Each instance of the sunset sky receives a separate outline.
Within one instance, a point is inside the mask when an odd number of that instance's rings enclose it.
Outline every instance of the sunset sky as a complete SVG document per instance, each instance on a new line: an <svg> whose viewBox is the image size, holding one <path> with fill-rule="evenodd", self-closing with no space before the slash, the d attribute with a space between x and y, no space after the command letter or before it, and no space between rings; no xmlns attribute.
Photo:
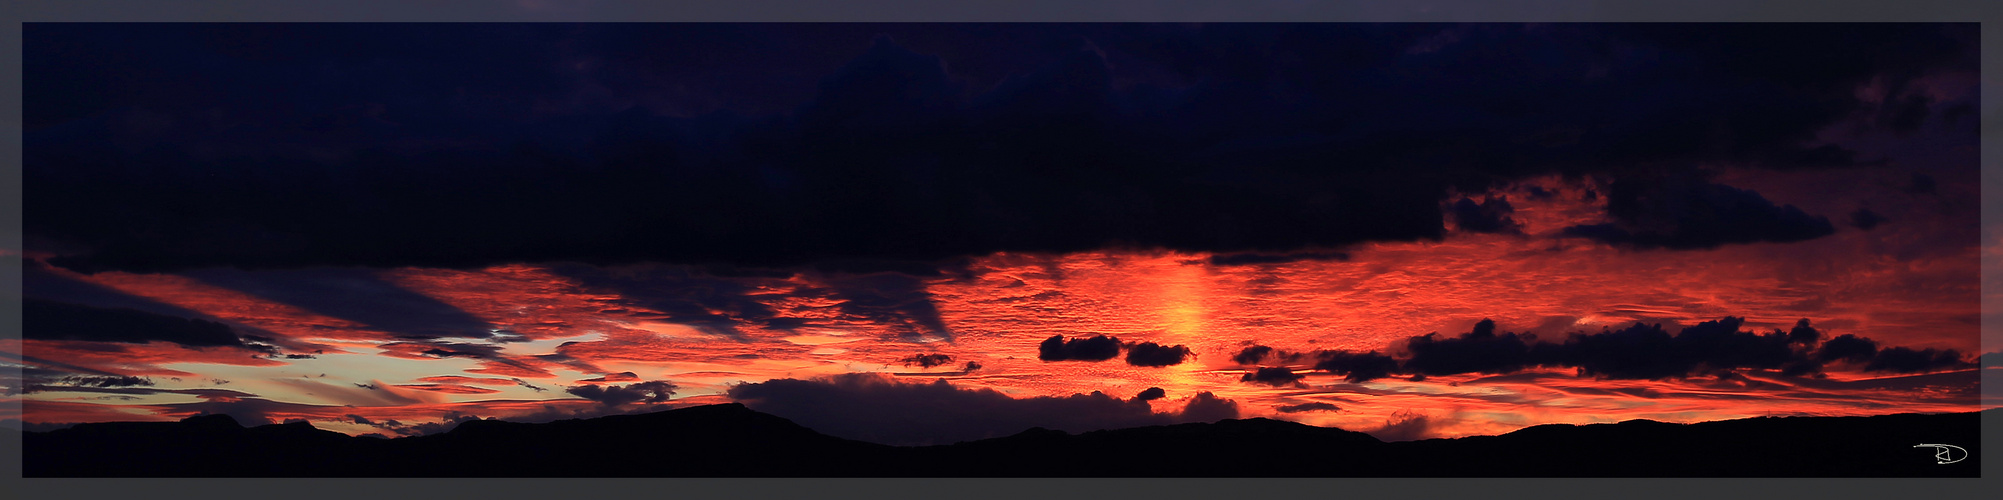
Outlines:
<svg viewBox="0 0 2003 500"><path fill-rule="evenodd" d="M163 420L223 412L249 425L303 419L322 429L390 437L438 432L470 417L537 422L736 401L832 435L895 444L942 444L1044 427L1075 431L1258 416L1363 431L1391 440L1503 433L1534 424L1966 411L2003 406L1976 387L2003 336L1982 331L1981 263L2003 263L2003 241L1984 239L1979 215L1976 24L1080 24L29 24L24 27L25 248L3 250L23 263L24 339L0 340L10 425L37 431L81 422Z"/></svg>

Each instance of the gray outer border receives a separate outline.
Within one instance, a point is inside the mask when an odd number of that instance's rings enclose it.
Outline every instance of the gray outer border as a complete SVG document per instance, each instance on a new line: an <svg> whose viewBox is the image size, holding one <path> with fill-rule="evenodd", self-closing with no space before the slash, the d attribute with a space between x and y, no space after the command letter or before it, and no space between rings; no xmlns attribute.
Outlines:
<svg viewBox="0 0 2003 500"><path fill-rule="evenodd" d="M1022 0L954 3L920 0L747 0L694 2L670 0L351 0L311 3L258 0L181 1L147 0L12 0L0 4L0 202L0 248L21 249L21 22L318 22L750 21L919 22L991 21L1152 22L1390 22L1419 21L1585 22L1632 21L1656 22L2003 22L2003 2L1960 0L1709 0L1607 2L1592 0L1412 0L1383 2L1290 0L1174 1L1113 0L1101 1ZM18 440L0 439L0 488L24 493L19 498L141 496L199 486L205 495L234 496L260 494L323 496L419 492L430 487L448 488L452 496L554 497L619 490L699 493L705 497L767 497L838 492L883 497L960 496L971 492L1012 497L1114 493L1148 497L1307 493L1455 496L1506 489L1557 497L1607 498L1688 496L1694 494L1749 496L1773 490L1787 496L1972 497L2003 476L2003 454L1995 453L2003 412L1988 412L1983 420L1984 479L1673 480L1669 479L1080 479L751 479L287 480L134 480L20 479ZM1994 99L1982 102L1983 242L1997 239L1989 229L2003 223L2003 176L1991 174L1999 166L2003 109ZM20 259L0 257L0 339L19 338ZM1982 72L2003 75L2003 23L1991 23L1981 28ZM2003 395L2003 377L1985 373L1985 397ZM2003 95L1997 77L1981 83L1982 95ZM2003 308L2003 293L1995 300L1985 293L1983 309ZM1984 267L1985 282L2003 271ZM1985 342L1983 353L2003 348Z"/></svg>

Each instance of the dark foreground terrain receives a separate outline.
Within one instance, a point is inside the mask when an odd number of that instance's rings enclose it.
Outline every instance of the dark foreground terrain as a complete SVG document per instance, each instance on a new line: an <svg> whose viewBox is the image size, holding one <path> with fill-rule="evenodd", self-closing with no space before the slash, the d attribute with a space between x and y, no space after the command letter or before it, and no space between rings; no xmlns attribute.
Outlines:
<svg viewBox="0 0 2003 500"><path fill-rule="evenodd" d="M448 433L393 439L352 437L299 423L243 427L226 415L198 416L175 422L81 424L64 430L23 433L24 475L29 477L1279 477L1978 477L1979 413L1909 414L1863 417L1780 417L1679 424L1640 420L1612 424L1535 426L1502 435L1387 443L1362 433L1259 418L1069 434L1037 428L1009 437L929 447L896 447L836 438L734 403L641 414L535 424L488 420L466 422ZM1914 448L1918 444L1954 444L1971 455L1949 464L1936 463L1935 448Z"/></svg>

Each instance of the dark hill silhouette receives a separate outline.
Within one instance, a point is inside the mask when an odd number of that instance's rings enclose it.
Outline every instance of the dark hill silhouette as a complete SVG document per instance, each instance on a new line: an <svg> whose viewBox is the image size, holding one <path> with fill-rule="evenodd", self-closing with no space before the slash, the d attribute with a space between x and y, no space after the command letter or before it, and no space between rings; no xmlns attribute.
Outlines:
<svg viewBox="0 0 2003 500"><path fill-rule="evenodd" d="M1364 433L1261 418L1087 432L1076 435L1039 428L1008 437L914 449L927 476L986 475L1041 477L1151 477L1340 476L1343 469L1382 458L1383 451L1392 446Z"/></svg>
<svg viewBox="0 0 2003 500"><path fill-rule="evenodd" d="M1861 417L1777 417L1680 424L1638 420L1612 424L1535 426L1502 435L1386 443L1364 433L1258 418L1075 433L1036 428L1008 437L928 447L896 447L832 437L734 403L638 414L534 424L487 420L469 421L446 433L394 439L351 437L298 423L244 427L226 415L195 416L181 421L82 424L63 430L23 433L24 476L39 477L1978 477L1980 466L1976 455L1951 464L1936 464L1933 448L1913 448L1920 443L1954 444L1976 453L1981 413L1907 414Z"/></svg>

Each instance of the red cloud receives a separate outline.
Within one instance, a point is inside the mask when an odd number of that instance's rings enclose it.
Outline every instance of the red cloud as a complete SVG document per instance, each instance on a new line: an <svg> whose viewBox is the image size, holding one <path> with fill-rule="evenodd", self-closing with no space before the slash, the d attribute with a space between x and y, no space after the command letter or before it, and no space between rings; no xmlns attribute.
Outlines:
<svg viewBox="0 0 2003 500"><path fill-rule="evenodd" d="M403 385L396 385L396 387L425 391L453 394L488 394L500 392L496 390L470 386L446 384L407 384Z"/></svg>
<svg viewBox="0 0 2003 500"><path fill-rule="evenodd" d="M620 373L609 374L596 378L579 380L576 382L587 383L629 382L639 380L638 376L631 372L624 372Z"/></svg>
<svg viewBox="0 0 2003 500"><path fill-rule="evenodd" d="M513 386L517 385L512 379L488 378L478 378L459 376L433 376L416 379L420 382L439 384L464 385L468 384Z"/></svg>

